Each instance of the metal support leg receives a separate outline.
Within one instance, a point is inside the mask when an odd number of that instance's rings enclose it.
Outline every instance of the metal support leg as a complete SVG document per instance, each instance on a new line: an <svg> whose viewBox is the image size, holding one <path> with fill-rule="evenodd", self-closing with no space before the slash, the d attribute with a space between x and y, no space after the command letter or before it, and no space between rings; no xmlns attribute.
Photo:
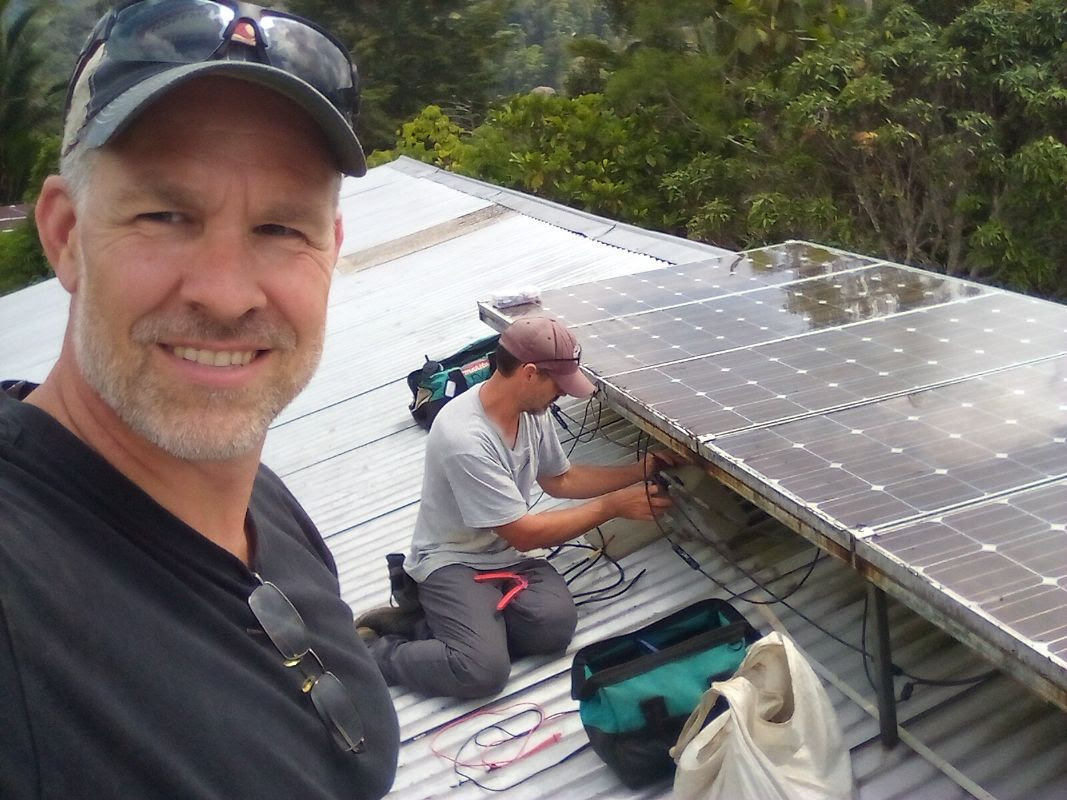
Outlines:
<svg viewBox="0 0 1067 800"><path fill-rule="evenodd" d="M881 739L884 747L891 748L895 746L898 740L897 721L891 658L891 651L886 594L880 589L872 584L868 586L869 601L874 613L872 653L874 666Z"/></svg>

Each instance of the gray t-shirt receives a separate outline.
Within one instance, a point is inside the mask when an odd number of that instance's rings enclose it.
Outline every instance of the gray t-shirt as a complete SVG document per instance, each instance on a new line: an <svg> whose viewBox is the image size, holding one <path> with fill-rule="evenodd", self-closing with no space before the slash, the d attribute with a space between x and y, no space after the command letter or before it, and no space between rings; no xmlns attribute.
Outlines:
<svg viewBox="0 0 1067 800"><path fill-rule="evenodd" d="M435 569L452 564L464 564L481 570L508 567L525 558L493 530L526 515L537 486L537 477L556 477L571 467L547 414L521 413L516 445L510 449L485 413L480 398L481 384L452 400L437 416L427 440L422 496L406 571L417 581L425 580Z"/></svg>

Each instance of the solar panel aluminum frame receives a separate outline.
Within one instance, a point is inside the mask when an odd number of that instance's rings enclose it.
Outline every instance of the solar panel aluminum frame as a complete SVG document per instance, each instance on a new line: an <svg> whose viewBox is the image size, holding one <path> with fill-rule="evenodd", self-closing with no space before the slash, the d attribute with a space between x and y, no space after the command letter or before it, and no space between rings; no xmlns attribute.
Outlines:
<svg viewBox="0 0 1067 800"><path fill-rule="evenodd" d="M1067 711L1067 668L1034 648L1032 644L1006 628L981 608L911 569L906 562L868 540L857 539L854 543L855 549L853 563L855 569L901 603L932 622L991 661L996 667L1011 675L1044 699Z"/></svg>

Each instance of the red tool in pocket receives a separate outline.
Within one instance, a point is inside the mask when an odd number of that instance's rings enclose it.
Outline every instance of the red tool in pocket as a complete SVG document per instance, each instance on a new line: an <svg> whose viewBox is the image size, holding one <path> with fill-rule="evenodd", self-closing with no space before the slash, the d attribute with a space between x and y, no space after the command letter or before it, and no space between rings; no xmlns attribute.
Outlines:
<svg viewBox="0 0 1067 800"><path fill-rule="evenodd" d="M475 574L474 579L478 583L497 580L509 582L513 584L503 595L496 606L496 611L503 611L519 592L527 588L529 584L528 579L522 575L508 571L494 571Z"/></svg>

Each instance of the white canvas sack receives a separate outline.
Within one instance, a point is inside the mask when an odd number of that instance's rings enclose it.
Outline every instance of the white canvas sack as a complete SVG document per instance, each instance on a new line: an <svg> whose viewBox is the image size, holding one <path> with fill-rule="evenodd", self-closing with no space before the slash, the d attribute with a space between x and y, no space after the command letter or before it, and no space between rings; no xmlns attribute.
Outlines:
<svg viewBox="0 0 1067 800"><path fill-rule="evenodd" d="M679 800L850 800L853 796L851 764L832 705L819 680L792 640L774 631L752 645L733 678L712 684L687 722L671 754L677 763L673 796ZM702 728L705 719L720 695L726 698L729 708Z"/></svg>

